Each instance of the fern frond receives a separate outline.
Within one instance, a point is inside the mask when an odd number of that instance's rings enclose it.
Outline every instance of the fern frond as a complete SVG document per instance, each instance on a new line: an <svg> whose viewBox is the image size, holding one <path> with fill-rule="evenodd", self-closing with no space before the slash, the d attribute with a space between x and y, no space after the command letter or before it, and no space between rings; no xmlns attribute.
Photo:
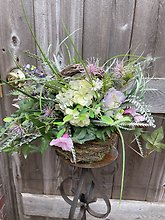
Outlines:
<svg viewBox="0 0 165 220"><path fill-rule="evenodd" d="M141 142L139 139L140 138L136 135L135 134L135 139L139 149L141 155L144 157L144 154Z"/></svg>
<svg viewBox="0 0 165 220"><path fill-rule="evenodd" d="M17 135L10 135L10 136L4 139L0 144L0 152L4 149L11 146L12 144L18 137Z"/></svg>
<svg viewBox="0 0 165 220"><path fill-rule="evenodd" d="M22 145L30 143L43 135L39 134L31 134L29 135L23 136L25 137L21 139L19 143L19 146L23 146Z"/></svg>
<svg viewBox="0 0 165 220"><path fill-rule="evenodd" d="M125 126L132 127L147 127L152 126L150 124L141 122L133 122L129 123L123 123L119 125L122 126L127 127Z"/></svg>
<svg viewBox="0 0 165 220"><path fill-rule="evenodd" d="M141 115L143 115L143 116L145 119L148 125L152 127L156 127L155 125L155 121L151 114L151 111L150 113L149 109L147 105L146 106L144 102L142 103L141 104L141 99L139 97L135 96L128 96L128 99L127 97L126 102L129 102L134 105Z"/></svg>

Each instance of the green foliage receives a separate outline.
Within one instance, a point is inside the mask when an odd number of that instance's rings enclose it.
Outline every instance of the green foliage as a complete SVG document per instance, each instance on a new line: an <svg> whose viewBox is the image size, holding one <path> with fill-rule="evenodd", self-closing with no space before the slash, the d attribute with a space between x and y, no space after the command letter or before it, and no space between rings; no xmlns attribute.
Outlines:
<svg viewBox="0 0 165 220"><path fill-rule="evenodd" d="M5 122L10 122L14 120L15 119L11 117L7 117L2 120Z"/></svg>
<svg viewBox="0 0 165 220"><path fill-rule="evenodd" d="M146 148L152 151L156 151L160 152L162 150L160 149L165 149L165 144L163 143L162 142L164 138L164 135L163 128L161 127L155 130L150 134L142 134L142 138L146 141Z"/></svg>
<svg viewBox="0 0 165 220"><path fill-rule="evenodd" d="M84 128L78 127L74 127L73 138L72 138L75 143L79 143L82 144L86 142L87 141L94 140L96 137L96 129L95 129L92 127L82 127Z"/></svg>

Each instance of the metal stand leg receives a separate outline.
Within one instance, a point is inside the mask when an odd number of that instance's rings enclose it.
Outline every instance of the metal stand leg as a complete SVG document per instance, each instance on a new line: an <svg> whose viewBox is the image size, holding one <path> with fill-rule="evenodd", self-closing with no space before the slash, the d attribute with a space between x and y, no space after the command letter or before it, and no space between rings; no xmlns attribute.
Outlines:
<svg viewBox="0 0 165 220"><path fill-rule="evenodd" d="M72 180L74 175L70 176L63 180L63 181L60 186L60 191L63 198L67 203L71 205L71 206L68 219L71 220L75 219L74 215L75 215L76 208L79 207L79 211L78 215L76 219L79 220L86 220L86 212L87 212L91 215L97 218L104 218L108 216L111 210L111 206L110 202L108 198L103 191L102 188L95 177L91 168L78 168L81 172L79 182L75 194L74 192L74 196L73 200L69 199L64 190L65 183L69 181L67 180ZM90 206L90 204L96 202L97 200L92 194L94 189L96 189L98 193L99 191L100 196L104 201L107 208L107 211L104 213L99 213L93 210ZM85 184L85 180L86 179L90 182L86 185L83 184Z"/></svg>

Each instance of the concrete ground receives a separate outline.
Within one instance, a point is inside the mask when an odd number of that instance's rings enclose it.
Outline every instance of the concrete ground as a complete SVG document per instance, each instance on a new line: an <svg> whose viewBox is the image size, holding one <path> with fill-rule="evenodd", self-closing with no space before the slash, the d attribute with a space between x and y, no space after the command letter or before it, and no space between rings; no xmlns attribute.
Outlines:
<svg viewBox="0 0 165 220"><path fill-rule="evenodd" d="M165 203L155 203L145 202L139 201L123 200L119 206L119 201L115 200L111 200L111 203L112 207L111 212L107 218L105 219L108 220L165 220ZM105 209L103 208L104 206L102 201L101 200L99 206L101 210ZM93 220L97 218L91 218L89 215L87 219L92 220ZM98 211L98 206L97 209Z"/></svg>
<svg viewBox="0 0 165 220"><path fill-rule="evenodd" d="M120 204L118 200L110 200L111 204L111 212L107 218L104 218L104 220L165 220L165 202L159 203L155 202L155 203L141 201L127 200L122 200ZM49 217L55 219L68 219L69 209L70 211L70 205L65 202L61 196L47 195L40 195L34 194L22 193L24 213L25 216L38 216ZM97 212L104 213L106 212L106 207L105 203L102 199L98 199L96 203L91 203L90 207ZM99 218L93 217L87 213L87 220L95 220ZM79 207L76 210L75 219L78 212L79 212Z"/></svg>

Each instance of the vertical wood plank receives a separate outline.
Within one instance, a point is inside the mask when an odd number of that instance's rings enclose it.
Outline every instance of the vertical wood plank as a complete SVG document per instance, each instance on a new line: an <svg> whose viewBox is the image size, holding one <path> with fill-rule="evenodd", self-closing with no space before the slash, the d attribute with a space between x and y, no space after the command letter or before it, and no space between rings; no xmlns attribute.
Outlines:
<svg viewBox="0 0 165 220"><path fill-rule="evenodd" d="M136 1L136 5L135 9L134 18L133 28L132 32L131 47L132 52L136 51L135 52L140 55L144 52L144 55L148 55L152 57L155 55L155 49L157 37L158 18L159 10L159 1L152 1L146 0L142 2L140 1ZM125 181L125 188L123 196L124 199L129 199L146 200L148 192L147 190L148 186L150 189L150 179L153 171L158 169L154 166L155 162L154 162L156 157L160 157L156 154L154 154L145 159L141 159L128 149L127 152L126 168ZM113 195L116 199L117 193L119 196L119 187L120 183L117 175L116 174L114 185ZM162 119L157 120L157 126L161 125ZM124 140L128 140L129 135L128 134ZM120 169L118 174L120 177L121 171ZM159 73L156 73L156 76L159 76ZM119 161L121 167L121 158ZM126 141L126 145L128 145L128 141ZM154 64L152 68L154 70ZM118 153L121 155L121 152Z"/></svg>
<svg viewBox="0 0 165 220"><path fill-rule="evenodd" d="M42 157L40 154L34 153L35 154L28 155L27 159L22 158L21 161L21 165L22 183L22 188L23 192L39 193L43 193L43 180L42 163Z"/></svg>
<svg viewBox="0 0 165 220"><path fill-rule="evenodd" d="M59 22L59 42L63 40L67 35L67 34L65 30L66 27L69 32L70 33L74 33L72 32L76 31L72 36L73 41L80 55L82 55L82 40L84 32L83 33L83 29L84 9L84 0L57 0L57 18L58 16L60 17ZM71 45L70 47L72 55L76 54L72 46ZM70 44L68 40L68 47L69 45Z"/></svg>
<svg viewBox="0 0 165 220"><path fill-rule="evenodd" d="M147 195L146 196L146 200L151 201L165 201L165 190L164 186L165 182L165 159L164 161L165 156L165 152L163 150L161 153L156 155L154 162L153 169L150 177L150 181L148 185ZM165 65L164 61L165 57L165 50L164 52L165 43L164 39L165 35L165 27L164 29L165 21L165 13L164 15L165 9L165 2L164 0L160 0L157 5L158 9L157 20L157 30L155 40L155 47L154 56L159 58L153 65L153 71L156 76L163 78L165 77L165 73L164 71ZM162 126L165 131L165 124L164 119L165 115L163 114L159 114L160 120L159 118L160 124L162 120ZM163 120L161 118L162 116Z"/></svg>
<svg viewBox="0 0 165 220"><path fill-rule="evenodd" d="M163 57L165 56L163 48L164 46L164 39L163 41L164 33L164 24L165 20L164 13L163 7L164 9L164 1L152 1L146 0L142 2L137 0L136 4L134 21L132 38L131 45L132 51L136 51L137 54L142 54L147 55L153 57ZM142 167L148 167L146 171L139 172L139 179L145 180L143 187L145 189L145 193L141 195L141 199L151 201L155 200L156 201L160 200L160 196L158 196L158 191L162 192L162 185L158 186L158 182L161 183L160 179L163 174L164 177L164 171L158 172L160 165L157 161L162 161L162 157L163 153L161 154L155 154L150 160L146 160L142 163ZM152 64L152 68L151 75L158 77L164 77L164 72L162 58ZM159 115L160 119L157 119L157 125L160 126L162 122L162 116L164 115ZM134 170L139 170L139 166L135 164ZM138 181L136 177L133 184L133 179L132 182L132 186ZM132 169L131 173L133 173ZM128 196L129 199L129 193Z"/></svg>
<svg viewBox="0 0 165 220"><path fill-rule="evenodd" d="M49 45L51 45L51 51L54 51L56 43L56 39L57 31L56 27L57 23L56 18L56 1L46 1L42 0L38 1L39 0L34 0L34 13L35 33L37 40L44 52L47 53Z"/></svg>
<svg viewBox="0 0 165 220"><path fill-rule="evenodd" d="M131 35L132 27L133 17L135 2L134 0L129 0L124 2L124 4L122 0L114 0L116 1L108 0L86 0L84 8L85 8L84 15L84 26L83 49L83 54L84 58L96 57L101 58L102 63L103 62L112 56L123 53L127 53L129 49Z"/></svg>
<svg viewBox="0 0 165 220"><path fill-rule="evenodd" d="M47 2L43 0L38 1L34 0L35 24L35 32L39 43L44 51L45 53L50 45L52 45L50 56L54 53L56 49L56 45L57 45L65 38L66 34L64 31L64 26L69 30L67 31L72 32L79 28L83 26L83 1L79 0L61 0L51 1ZM41 161L42 159L43 191L46 194L59 194L58 188L60 183L62 179L61 173L63 173L61 163L59 159L56 155L53 149L49 149L42 157ZM82 29L73 37L75 45L77 45L81 54L82 36ZM69 169L66 169L65 174L69 173Z"/></svg>
<svg viewBox="0 0 165 220"><path fill-rule="evenodd" d="M139 55L144 54L142 55L147 55L154 56L155 47L155 43L157 35L157 28L158 22L157 24L158 19L159 5L159 0L148 0L140 1L136 0L136 4L134 16L134 20L132 33L131 50L132 54L134 52Z"/></svg>
<svg viewBox="0 0 165 220"><path fill-rule="evenodd" d="M165 36L165 27L164 29L165 23L165 2L164 0L160 0L158 6L157 26L156 40L155 43L155 51L154 56L159 58L154 64L154 68L153 70L156 76L159 77L164 78L165 76L165 70L164 72L165 66L165 61L164 63L165 57L165 49L164 51L165 44L165 40L164 42Z"/></svg>
<svg viewBox="0 0 165 220"><path fill-rule="evenodd" d="M14 155L13 153L11 160L12 158L12 163L13 179L15 187L16 196L17 200L17 204L19 216L19 219L24 220L25 218L24 219L23 209L22 198L21 194L22 190L22 178L21 171L20 167L21 167L20 159L19 155L15 153Z"/></svg>
<svg viewBox="0 0 165 220"><path fill-rule="evenodd" d="M161 201L165 201L165 187L164 189L165 181L165 171L164 173L165 167L165 159L164 161L165 155L165 151L161 151L163 152L156 154L156 155L153 166L152 172L150 176L150 180L147 188L146 199L148 201L156 201L154 202Z"/></svg>
<svg viewBox="0 0 165 220"><path fill-rule="evenodd" d="M123 199L129 199L142 200L144 201L146 196L148 184L149 184L150 177L152 170L155 155L154 154L150 155L147 159L144 159L140 157L128 147L129 142L128 139L128 134L124 137L127 138L126 147L126 154L125 173L124 184ZM119 167L118 171L116 174L114 179L113 190L112 198L119 198L120 192L121 183L122 165L122 152L121 145L120 143L118 150L119 149L118 167ZM130 145L133 147L135 146Z"/></svg>
<svg viewBox="0 0 165 220"><path fill-rule="evenodd" d="M101 62L103 62L112 56L118 54L127 53L129 50L130 43L132 31L133 16L134 14L135 1L130 1L124 2L120 0L115 1L107 0L109 1L101 0L86 0L84 7L84 15L83 50L83 57L85 58L96 57L101 58ZM112 192L112 186L113 178L110 174L115 168L111 165L102 169L99 175L100 181L104 182L103 186L110 197Z"/></svg>
<svg viewBox="0 0 165 220"><path fill-rule="evenodd" d="M14 185L13 180L11 169L11 165L10 158L7 156L9 155L3 154L1 152L0 157L0 164L1 162L0 168L0 172L2 183L4 194L5 196L6 212L9 219L18 220L19 220L19 216L17 206L17 202L15 193L15 189Z"/></svg>
<svg viewBox="0 0 165 220"><path fill-rule="evenodd" d="M32 43L32 39L30 34L27 30L25 23L23 21L22 10L20 6L19 1L15 0L7 0L5 1L1 1L0 6L1 7L0 22L0 78L6 79L7 74L12 68L16 67L14 59L20 64L24 64L29 61L31 59L25 58L23 51L29 49L34 51L34 44ZM17 202L16 198L15 191L17 187L14 182L13 177L11 159L8 155L2 154L0 156L1 164L0 168L2 175L2 179L6 196L6 207L8 218L13 220L24 219L20 215L21 210L17 206ZM3 92L4 96L1 100L1 107L3 116L9 115L13 109L12 109L11 105L12 101L8 91L10 90L7 86L3 86ZM33 5L32 0L27 1L29 2L24 2L26 9L28 17L33 21Z"/></svg>

